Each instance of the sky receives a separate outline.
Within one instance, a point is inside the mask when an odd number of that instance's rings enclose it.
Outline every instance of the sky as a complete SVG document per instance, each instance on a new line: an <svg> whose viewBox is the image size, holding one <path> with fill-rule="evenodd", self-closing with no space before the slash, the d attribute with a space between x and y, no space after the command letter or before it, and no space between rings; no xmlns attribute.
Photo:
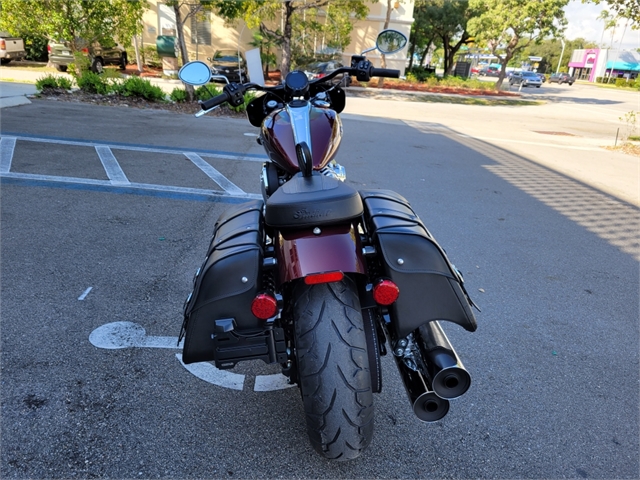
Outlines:
<svg viewBox="0 0 640 480"><path fill-rule="evenodd" d="M571 40L578 38L582 38L601 44L608 48L611 44L612 40L612 30L607 30L603 36L604 25L604 21L596 19L601 11L607 9L607 2L602 2L598 5L590 3L584 4L579 0L571 0L565 10L565 14L568 24L564 37ZM613 48L618 49L622 38L621 49L635 49L640 48L640 30L632 30L628 26L623 38L622 36L624 29L624 20L621 20L613 38Z"/></svg>

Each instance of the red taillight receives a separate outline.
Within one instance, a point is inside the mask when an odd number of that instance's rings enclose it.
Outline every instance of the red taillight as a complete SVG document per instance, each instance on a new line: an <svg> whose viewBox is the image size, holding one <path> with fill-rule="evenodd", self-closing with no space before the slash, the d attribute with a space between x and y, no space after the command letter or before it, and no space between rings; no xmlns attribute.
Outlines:
<svg viewBox="0 0 640 480"><path fill-rule="evenodd" d="M327 272L308 275L304 278L305 284L310 285L340 281L344 278L344 274L340 271L336 271L332 272Z"/></svg>
<svg viewBox="0 0 640 480"><path fill-rule="evenodd" d="M259 319L264 320L271 318L276 315L278 309L277 305L277 301L274 297L270 295L265 293L261 293L256 296L252 302L251 306L251 310L254 315Z"/></svg>
<svg viewBox="0 0 640 480"><path fill-rule="evenodd" d="M82 53L87 54L89 54L89 49L87 48L83 48L82 51Z"/></svg>
<svg viewBox="0 0 640 480"><path fill-rule="evenodd" d="M326 74L321 72L322 73L318 73L317 78L321 78L325 76L326 76Z"/></svg>
<svg viewBox="0 0 640 480"><path fill-rule="evenodd" d="M51 45L47 45L47 49L49 54L51 53Z"/></svg>
<svg viewBox="0 0 640 480"><path fill-rule="evenodd" d="M0 49L2 50L6 50L6 44L5 40L1 39L3 40L0 40Z"/></svg>
<svg viewBox="0 0 640 480"><path fill-rule="evenodd" d="M378 304L383 305L390 305L396 301L399 296L400 291L398 287L395 283L390 280L380 280L373 288L373 295L374 299Z"/></svg>

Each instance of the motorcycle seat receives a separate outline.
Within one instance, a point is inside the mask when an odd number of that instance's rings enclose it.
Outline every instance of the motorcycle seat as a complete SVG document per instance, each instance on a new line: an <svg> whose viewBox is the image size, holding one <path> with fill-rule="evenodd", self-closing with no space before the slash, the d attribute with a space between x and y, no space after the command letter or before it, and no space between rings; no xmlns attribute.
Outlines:
<svg viewBox="0 0 640 480"><path fill-rule="evenodd" d="M265 221L267 225L277 228L300 228L338 223L351 220L362 215L363 211L363 204L359 193L352 187L334 178L323 175L317 172L313 172L312 177L304 178L301 173L297 174L273 193L266 201Z"/></svg>

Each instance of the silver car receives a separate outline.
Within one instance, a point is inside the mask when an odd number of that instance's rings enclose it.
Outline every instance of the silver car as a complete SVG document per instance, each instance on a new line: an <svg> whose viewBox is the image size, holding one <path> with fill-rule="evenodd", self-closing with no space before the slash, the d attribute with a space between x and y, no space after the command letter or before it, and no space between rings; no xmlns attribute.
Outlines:
<svg viewBox="0 0 640 480"><path fill-rule="evenodd" d="M512 85L520 85L520 84L524 87L530 86L534 86L538 88L542 85L542 81L537 73L526 71L522 71L520 72L514 72L509 79L509 84Z"/></svg>

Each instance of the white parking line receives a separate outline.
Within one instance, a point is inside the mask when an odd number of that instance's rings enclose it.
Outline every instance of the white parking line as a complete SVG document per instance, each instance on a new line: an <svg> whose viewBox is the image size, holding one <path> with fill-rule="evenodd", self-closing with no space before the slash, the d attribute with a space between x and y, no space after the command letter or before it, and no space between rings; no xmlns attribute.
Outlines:
<svg viewBox="0 0 640 480"><path fill-rule="evenodd" d="M178 343L178 337L156 336L147 336L144 328L138 324L131 322L121 321L106 324L93 330L89 336L90 343L98 348L113 350L128 348L144 348L183 349L183 342ZM199 362L186 365L182 360L182 354L175 355L185 369L200 379L212 384L226 388L237 390L243 390L245 381L245 375L216 368L213 364L206 362ZM254 391L265 392L290 388L294 385L288 383L287 378L281 374L273 374L269 375L259 375L255 376Z"/></svg>
<svg viewBox="0 0 640 480"><path fill-rule="evenodd" d="M16 143L16 137L2 137L0 140L0 173L7 173L10 171L15 147Z"/></svg>
<svg viewBox="0 0 640 480"><path fill-rule="evenodd" d="M185 152L184 155L210 178L224 189L228 193L234 195L242 195L247 193L245 192L234 184L201 157L197 154L189 152Z"/></svg>
<svg viewBox="0 0 640 480"><path fill-rule="evenodd" d="M129 185L130 183L124 172L117 161L110 148L103 146L95 146L95 149L98 155L108 177L113 185Z"/></svg>
<svg viewBox="0 0 640 480"><path fill-rule="evenodd" d="M83 301L87 296L89 294L93 287L88 287L78 298L79 301Z"/></svg>
<svg viewBox="0 0 640 480"><path fill-rule="evenodd" d="M102 187L112 191L121 190L129 190L140 193L161 194L169 194L189 196L202 196L214 199L242 198L251 199L261 199L263 195L247 193L231 195L228 192L194 188L137 183L122 184L118 185L111 183L111 181L72 177L52 176L36 174L16 173L11 172L7 173L0 172L0 176L5 178L36 182L55 184L62 184L83 185L89 187Z"/></svg>

